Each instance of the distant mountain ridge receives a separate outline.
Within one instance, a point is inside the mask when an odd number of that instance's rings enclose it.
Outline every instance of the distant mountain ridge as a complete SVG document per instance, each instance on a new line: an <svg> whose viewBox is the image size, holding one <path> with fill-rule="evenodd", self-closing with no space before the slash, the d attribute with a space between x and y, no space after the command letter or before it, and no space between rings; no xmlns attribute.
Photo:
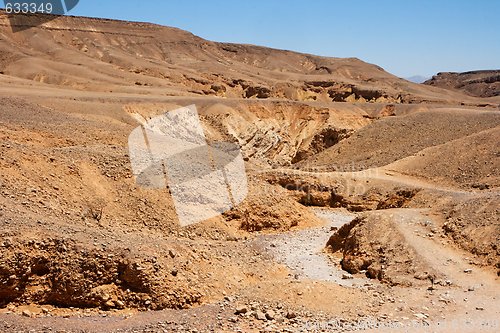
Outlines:
<svg viewBox="0 0 500 333"><path fill-rule="evenodd" d="M407 80L414 83L422 83L430 79L429 77L419 75L415 75L413 76L412 76L405 78Z"/></svg>

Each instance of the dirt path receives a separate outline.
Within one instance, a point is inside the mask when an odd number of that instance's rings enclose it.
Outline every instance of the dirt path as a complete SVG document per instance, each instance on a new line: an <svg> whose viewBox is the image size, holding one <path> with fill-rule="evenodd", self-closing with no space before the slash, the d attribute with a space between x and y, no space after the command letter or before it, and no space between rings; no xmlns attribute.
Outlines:
<svg viewBox="0 0 500 333"><path fill-rule="evenodd" d="M362 285L365 283L373 283L369 279L361 278L343 279L342 276L347 273L332 262L323 251L328 240L332 233L331 228L340 226L351 221L355 215L345 210L341 209L312 208L315 214L327 223L323 226L296 231L292 231L277 235L265 236L264 240L267 249L274 257L279 262L287 266L295 275L295 279L308 279L333 282L343 286L353 286Z"/></svg>
<svg viewBox="0 0 500 333"><path fill-rule="evenodd" d="M500 328L500 286L498 279L492 273L470 264L467 253L443 244L433 237L427 236L427 228L433 228L433 220L423 214L425 210L419 209L392 209L387 211L388 217L395 221L399 232L404 236L405 240L428 265L445 276L452 286L446 292L446 300L452 303L452 310L441 318L427 322L427 324L414 327L395 328L391 329L387 327L369 330L369 332L482 332L498 332Z"/></svg>
<svg viewBox="0 0 500 333"><path fill-rule="evenodd" d="M472 265L468 262L466 253L454 248L444 246L433 239L426 236L424 225L432 227L432 221L428 217L421 214L421 210L415 209L400 209L394 211L394 218L398 221L397 225L398 229L404 236L407 243L415 249L418 255L426 261L431 267L445 275L457 289L451 291L457 300L467 299L463 304L464 310L468 313L474 313L475 317L488 318L500 318L500 283L492 274ZM466 296L463 291L469 291Z"/></svg>
<svg viewBox="0 0 500 333"><path fill-rule="evenodd" d="M487 192L473 192L441 184L435 184L430 181L415 176L409 175L393 169L392 163L386 166L351 172L330 171L326 172L318 172L299 170L281 169L277 169L261 171L261 173L270 173L274 174L279 173L300 176L314 176L326 183L336 180L340 182L354 182L353 184L359 181L377 181L386 184L390 184L392 187L397 186L404 186L424 189L459 196L481 196L487 194Z"/></svg>

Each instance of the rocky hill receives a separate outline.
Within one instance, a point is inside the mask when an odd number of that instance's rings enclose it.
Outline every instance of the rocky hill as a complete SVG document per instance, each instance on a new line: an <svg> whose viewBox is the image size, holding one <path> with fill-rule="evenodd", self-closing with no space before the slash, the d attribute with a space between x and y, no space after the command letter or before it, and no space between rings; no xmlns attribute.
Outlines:
<svg viewBox="0 0 500 333"><path fill-rule="evenodd" d="M452 72L445 72L439 73L428 80L424 82L424 84L443 88L461 91L467 93L468 95L480 97L489 97L500 96L500 70L480 70L478 71L472 71L460 73Z"/></svg>
<svg viewBox="0 0 500 333"><path fill-rule="evenodd" d="M430 101L451 103L464 102L475 103L470 98L454 92L412 83L388 73L378 66L367 63L355 58L339 58L323 57L250 45L211 42L179 29L151 24L79 17L62 16L47 22L46 14L9 16L0 14L0 72L4 75L81 90L106 91L143 94L216 96L230 98L281 98L299 101L372 102L411 103ZM18 31L14 28L27 26L31 28Z"/></svg>

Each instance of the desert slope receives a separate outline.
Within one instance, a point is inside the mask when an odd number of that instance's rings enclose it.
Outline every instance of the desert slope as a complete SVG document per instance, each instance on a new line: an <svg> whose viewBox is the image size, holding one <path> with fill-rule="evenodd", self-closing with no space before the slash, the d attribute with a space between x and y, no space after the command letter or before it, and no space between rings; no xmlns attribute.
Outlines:
<svg viewBox="0 0 500 333"><path fill-rule="evenodd" d="M12 19L0 12L0 71L5 75L81 90L107 91L145 94L174 95L204 95L225 97L262 98L282 98L294 100L303 100L377 102L404 102L437 101L455 104L462 102L468 104L478 103L477 99L447 90L414 84L385 72L382 68L354 58L329 58L250 45L219 43L205 40L185 31L178 29L151 24L65 16L43 23L44 15L19 15ZM29 29L13 33L11 25L34 26Z"/></svg>
<svg viewBox="0 0 500 333"><path fill-rule="evenodd" d="M452 140L497 127L500 123L500 113L495 111L484 111L461 109L436 108L432 110L411 113L406 115L387 117L378 120L364 127L348 138L312 157L299 163L303 167L321 168L329 170L361 170L383 166L415 154L426 148L440 145ZM492 133L499 133L496 128ZM445 156L455 156L453 153Z"/></svg>

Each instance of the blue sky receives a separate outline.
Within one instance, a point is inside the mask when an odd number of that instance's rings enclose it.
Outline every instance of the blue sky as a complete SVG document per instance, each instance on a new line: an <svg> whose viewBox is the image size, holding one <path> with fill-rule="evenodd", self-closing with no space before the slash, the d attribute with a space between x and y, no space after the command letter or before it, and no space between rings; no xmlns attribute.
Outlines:
<svg viewBox="0 0 500 333"><path fill-rule="evenodd" d="M182 28L208 40L247 43L334 57L356 57L368 62L377 64L392 73L404 77L415 75L430 76L440 71L463 71L479 69L500 69L500 1L494 0L373 0L343 1L335 0L263 0L241 1L204 0L197 1L183 0L130 0L126 1L112 0L80 0L78 6L71 11L70 15L77 15L149 22Z"/></svg>

